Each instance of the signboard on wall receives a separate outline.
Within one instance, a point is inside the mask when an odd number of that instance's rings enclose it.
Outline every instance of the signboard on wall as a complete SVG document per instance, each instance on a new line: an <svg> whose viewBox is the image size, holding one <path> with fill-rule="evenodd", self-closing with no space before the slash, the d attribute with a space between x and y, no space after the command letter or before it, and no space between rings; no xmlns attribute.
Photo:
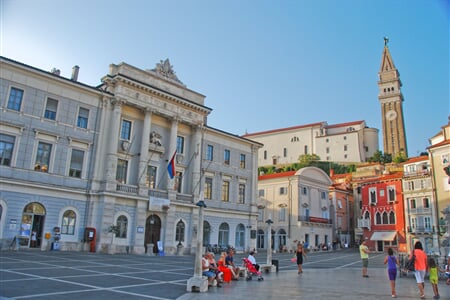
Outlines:
<svg viewBox="0 0 450 300"><path fill-rule="evenodd" d="M162 198L151 196L149 198L149 210L152 211L163 211L163 207L170 207L170 200L165 198Z"/></svg>

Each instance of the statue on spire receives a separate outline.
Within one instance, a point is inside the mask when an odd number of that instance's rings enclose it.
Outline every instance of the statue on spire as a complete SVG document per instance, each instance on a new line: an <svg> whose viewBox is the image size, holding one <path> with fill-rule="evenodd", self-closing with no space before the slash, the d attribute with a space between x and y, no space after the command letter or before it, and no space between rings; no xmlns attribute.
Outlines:
<svg viewBox="0 0 450 300"><path fill-rule="evenodd" d="M389 38L385 36L383 39L384 39L384 44L386 47L389 41Z"/></svg>

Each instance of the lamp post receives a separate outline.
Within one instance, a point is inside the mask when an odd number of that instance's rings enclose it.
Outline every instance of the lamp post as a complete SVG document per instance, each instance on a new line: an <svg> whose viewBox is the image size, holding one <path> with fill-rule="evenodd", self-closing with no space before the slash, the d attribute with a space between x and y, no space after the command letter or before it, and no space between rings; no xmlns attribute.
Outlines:
<svg viewBox="0 0 450 300"><path fill-rule="evenodd" d="M272 238L271 227L273 223L273 222L270 218L264 222L268 224L268 238L267 247L268 245L267 254L267 265L272 265Z"/></svg>
<svg viewBox="0 0 450 300"><path fill-rule="evenodd" d="M198 228L197 233L197 244L195 257L194 276L190 278L187 282L187 292L204 292L208 291L208 282L207 278L202 276L202 261L203 227L203 210L207 207L204 201L200 199L196 204L199 208Z"/></svg>

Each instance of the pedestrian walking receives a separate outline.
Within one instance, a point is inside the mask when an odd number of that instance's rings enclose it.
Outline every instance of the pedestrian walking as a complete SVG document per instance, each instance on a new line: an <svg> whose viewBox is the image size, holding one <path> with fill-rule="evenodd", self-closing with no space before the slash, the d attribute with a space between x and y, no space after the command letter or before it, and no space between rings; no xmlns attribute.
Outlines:
<svg viewBox="0 0 450 300"><path fill-rule="evenodd" d="M388 255L385 257L384 262L385 266L387 263L387 270L391 288L391 292L392 298L396 298L397 296L396 291L395 284L397 273L397 266L399 266L399 262L398 258L394 255L392 248L388 248Z"/></svg>
<svg viewBox="0 0 450 300"><path fill-rule="evenodd" d="M369 277L367 273L368 263L369 255L370 251L367 246L366 243L367 238L365 238L361 243L360 248L359 246L360 255L362 262L362 277L367 278Z"/></svg>
<svg viewBox="0 0 450 300"><path fill-rule="evenodd" d="M415 264L414 262L415 270L415 276L419 291L421 299L425 299L424 288L424 280L427 268L427 256L423 249L422 243L419 241L417 241L414 246L414 249L409 258L410 260L414 254L415 256Z"/></svg>
<svg viewBox="0 0 450 300"><path fill-rule="evenodd" d="M444 271L438 267L434 258L429 258L428 263L428 265L429 279L433 289L434 295L433 299L440 299L440 297L438 287L438 271Z"/></svg>
<svg viewBox="0 0 450 300"><path fill-rule="evenodd" d="M305 250L303 246L303 244L299 243L297 246L296 254L298 270L298 274L299 274L303 273L302 266L303 262L303 258L307 259L306 258L306 254Z"/></svg>

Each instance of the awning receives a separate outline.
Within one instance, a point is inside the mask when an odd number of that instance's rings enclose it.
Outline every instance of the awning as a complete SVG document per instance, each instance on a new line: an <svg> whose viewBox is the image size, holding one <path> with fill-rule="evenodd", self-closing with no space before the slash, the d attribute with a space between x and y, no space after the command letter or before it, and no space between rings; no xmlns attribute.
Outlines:
<svg viewBox="0 0 450 300"><path fill-rule="evenodd" d="M397 233L396 231L377 231L373 233L370 239L370 240L379 241L392 241L395 237Z"/></svg>

